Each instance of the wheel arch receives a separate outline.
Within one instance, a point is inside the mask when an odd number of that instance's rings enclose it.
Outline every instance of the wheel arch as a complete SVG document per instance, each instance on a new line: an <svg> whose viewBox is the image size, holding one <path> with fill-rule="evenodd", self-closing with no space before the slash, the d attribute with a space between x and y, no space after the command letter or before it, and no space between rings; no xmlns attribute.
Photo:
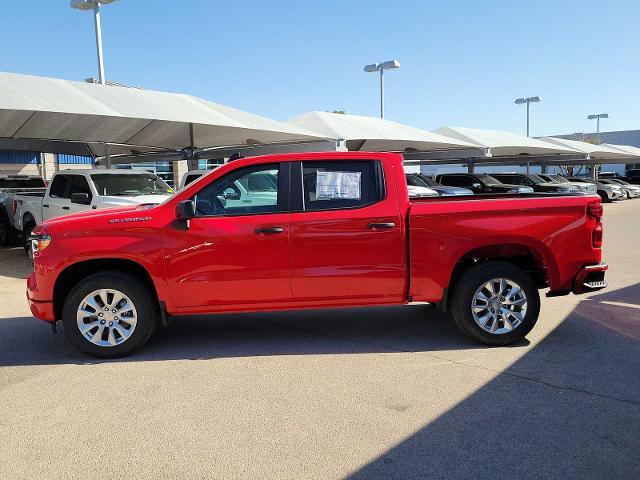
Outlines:
<svg viewBox="0 0 640 480"><path fill-rule="evenodd" d="M81 261L68 266L58 275L55 282L53 292L53 301L55 318L61 318L66 294L76 285L85 278L97 272L107 272L105 271L124 273L135 277L148 287L153 296L155 302L160 304L158 293L157 289L150 274L144 266L134 260L118 258L106 258L102 259L97 259Z"/></svg>
<svg viewBox="0 0 640 480"><path fill-rule="evenodd" d="M490 244L474 248L462 254L456 263L449 280L447 298L463 274L471 267L481 262L498 261L509 263L520 268L533 278L538 288L544 288L554 281L555 269L551 257L532 245L523 243L505 243L501 244Z"/></svg>

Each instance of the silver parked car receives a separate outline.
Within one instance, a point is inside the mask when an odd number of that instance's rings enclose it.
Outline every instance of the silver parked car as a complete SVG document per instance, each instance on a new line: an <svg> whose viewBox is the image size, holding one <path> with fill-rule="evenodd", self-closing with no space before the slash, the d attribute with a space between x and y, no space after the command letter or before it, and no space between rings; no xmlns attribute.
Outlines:
<svg viewBox="0 0 640 480"><path fill-rule="evenodd" d="M597 193L601 198L604 203L610 202L614 200L619 200L626 199L626 195L620 186L611 185L603 183L600 181L589 178L575 177L568 177L568 180L575 182L590 183L596 185Z"/></svg>
<svg viewBox="0 0 640 480"><path fill-rule="evenodd" d="M600 179L601 182L612 185L619 185L623 190L626 193L627 199L638 197L640 197L640 185L634 185L629 183L624 180L615 178L609 178L607 179Z"/></svg>

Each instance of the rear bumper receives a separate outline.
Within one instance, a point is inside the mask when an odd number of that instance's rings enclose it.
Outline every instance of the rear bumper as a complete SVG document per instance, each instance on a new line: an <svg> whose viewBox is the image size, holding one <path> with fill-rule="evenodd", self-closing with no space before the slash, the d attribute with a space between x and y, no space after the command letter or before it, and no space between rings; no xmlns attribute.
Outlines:
<svg viewBox="0 0 640 480"><path fill-rule="evenodd" d="M607 263L600 263L600 264L584 266L578 272L575 277L572 292L575 294L582 294L600 290L607 287L607 283L605 280L605 273L608 268Z"/></svg>

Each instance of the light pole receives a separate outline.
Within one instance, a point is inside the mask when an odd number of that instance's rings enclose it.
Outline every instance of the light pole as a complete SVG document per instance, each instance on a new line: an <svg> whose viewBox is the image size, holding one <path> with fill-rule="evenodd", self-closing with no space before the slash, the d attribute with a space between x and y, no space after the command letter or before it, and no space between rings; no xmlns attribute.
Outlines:
<svg viewBox="0 0 640 480"><path fill-rule="evenodd" d="M536 103L541 101L541 97L537 96L521 98L516 99L514 103L518 105L526 104L526 134L528 138L530 134L530 127L529 129L530 121L530 103Z"/></svg>
<svg viewBox="0 0 640 480"><path fill-rule="evenodd" d="M99 72L99 83L105 85L105 79L103 59L100 14L100 6L111 3L116 0L71 0L70 7L85 11L89 10L93 10L94 16L95 30Z"/></svg>
<svg viewBox="0 0 640 480"><path fill-rule="evenodd" d="M607 113L599 113L601 114L596 114L588 115L587 119L591 120L596 119L597 121L597 137L599 143L600 141L600 120L601 118L605 119L610 117Z"/></svg>
<svg viewBox="0 0 640 480"><path fill-rule="evenodd" d="M400 64L398 60L393 60L367 65L364 67L364 71L369 73L374 72L380 72L380 118L384 118L384 78L383 74L384 70L389 69L396 69L400 68Z"/></svg>

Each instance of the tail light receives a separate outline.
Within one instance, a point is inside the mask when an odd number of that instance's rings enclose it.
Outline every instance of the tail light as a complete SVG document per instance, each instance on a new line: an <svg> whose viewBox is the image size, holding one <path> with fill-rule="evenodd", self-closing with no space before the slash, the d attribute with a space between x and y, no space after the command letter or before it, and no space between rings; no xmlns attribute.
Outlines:
<svg viewBox="0 0 640 480"><path fill-rule="evenodd" d="M598 223L594 228L594 229L592 233L592 244L594 248L600 248L602 247L603 239L603 228L601 223Z"/></svg>
<svg viewBox="0 0 640 480"><path fill-rule="evenodd" d="M601 203L594 203L587 205L587 215L592 218L597 219L595 220L599 222L602 217L603 213L603 208Z"/></svg>
<svg viewBox="0 0 640 480"><path fill-rule="evenodd" d="M12 216L15 216L16 210L17 212L18 200L13 200L12 205Z"/></svg>
<svg viewBox="0 0 640 480"><path fill-rule="evenodd" d="M596 224L592 232L592 246L595 248L601 248L603 241L603 228L601 223L601 219L603 214L603 208L601 203L594 203L587 205L587 216L596 220Z"/></svg>

